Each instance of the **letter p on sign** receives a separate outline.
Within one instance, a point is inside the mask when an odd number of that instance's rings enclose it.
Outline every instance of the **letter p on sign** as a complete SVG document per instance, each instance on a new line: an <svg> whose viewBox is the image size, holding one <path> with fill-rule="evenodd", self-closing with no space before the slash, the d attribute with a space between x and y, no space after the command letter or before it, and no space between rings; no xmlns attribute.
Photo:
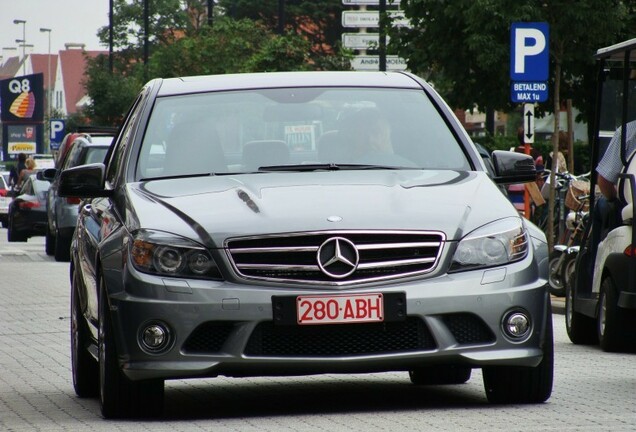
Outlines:
<svg viewBox="0 0 636 432"><path fill-rule="evenodd" d="M511 52L510 75L512 81L529 82L547 81L549 73L549 27L548 23L513 23L511 29Z"/></svg>

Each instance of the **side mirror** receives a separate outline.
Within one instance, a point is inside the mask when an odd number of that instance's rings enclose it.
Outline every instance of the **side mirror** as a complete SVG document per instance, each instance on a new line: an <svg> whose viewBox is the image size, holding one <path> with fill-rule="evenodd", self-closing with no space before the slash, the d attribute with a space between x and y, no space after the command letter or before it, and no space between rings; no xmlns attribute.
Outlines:
<svg viewBox="0 0 636 432"><path fill-rule="evenodd" d="M36 177L39 180L45 180L51 182L53 181L56 175L58 170L54 168L50 168L37 172Z"/></svg>
<svg viewBox="0 0 636 432"><path fill-rule="evenodd" d="M105 189L105 165L102 163L95 163L75 167L62 171L60 175L60 181L57 194L61 197L72 197L87 198L106 197L111 195L111 191Z"/></svg>
<svg viewBox="0 0 636 432"><path fill-rule="evenodd" d="M529 155L509 151L495 150L492 154L492 158L496 176L492 179L498 184L524 183L535 181L537 173L533 158Z"/></svg>

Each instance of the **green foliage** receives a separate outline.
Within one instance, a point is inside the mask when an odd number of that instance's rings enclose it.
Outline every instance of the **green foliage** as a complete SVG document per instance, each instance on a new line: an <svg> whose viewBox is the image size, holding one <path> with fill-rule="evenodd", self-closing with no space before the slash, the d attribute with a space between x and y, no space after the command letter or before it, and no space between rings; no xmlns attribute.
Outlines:
<svg viewBox="0 0 636 432"><path fill-rule="evenodd" d="M85 113L91 120L92 125L100 125L117 126L130 105L131 105L142 86L143 82L141 78L143 74L133 65L129 66L118 63L114 69L114 73L110 73L108 65L108 56L101 55L93 59L88 59L85 87L92 100L92 104L86 108Z"/></svg>
<svg viewBox="0 0 636 432"><path fill-rule="evenodd" d="M507 0L455 0L451 2L435 0L404 0L400 3L413 24L411 29L394 29L391 44L408 63L409 69L433 82L451 105L468 109L477 107L511 111L509 78L510 26L513 22L547 21L550 26L551 84L554 83L555 61L562 65L561 99L572 98L585 117L589 116L592 107L594 70L592 55L599 47L618 42L629 28L629 20L633 21L622 0L582 0L574 4L569 0L515 2ZM538 108L538 113L551 110L553 103L549 101Z"/></svg>
<svg viewBox="0 0 636 432"><path fill-rule="evenodd" d="M313 61L319 61L322 56L334 54L333 48L340 40L342 31L341 22L341 13L344 8L341 0L284 0L284 17L285 31L300 35L311 43L311 49L309 55ZM279 0L219 0L219 4L229 16L235 19L247 18L256 21L262 22L266 27L276 31L279 25Z"/></svg>
<svg viewBox="0 0 636 432"><path fill-rule="evenodd" d="M160 77L168 77L266 71L293 70L308 70L310 66L307 58L308 42L299 36L288 34L280 36L273 33L263 25L247 19L236 20L225 18L217 18L212 28L207 27L192 37L179 39L172 44L158 48L151 58L149 66L151 76Z"/></svg>

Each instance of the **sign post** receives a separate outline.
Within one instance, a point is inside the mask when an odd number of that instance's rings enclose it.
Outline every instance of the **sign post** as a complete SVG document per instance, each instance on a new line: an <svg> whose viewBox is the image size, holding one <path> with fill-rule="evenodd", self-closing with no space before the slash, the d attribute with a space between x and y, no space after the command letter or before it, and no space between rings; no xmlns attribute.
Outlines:
<svg viewBox="0 0 636 432"><path fill-rule="evenodd" d="M510 46L511 52L510 59L511 101L515 103L523 103L523 137L525 154L530 154L530 148L535 136L534 115L534 104L547 101L548 97L549 57L549 25L545 22L518 22L512 23L510 37ZM526 217L530 217L530 201L528 191L525 187L524 202L524 212Z"/></svg>

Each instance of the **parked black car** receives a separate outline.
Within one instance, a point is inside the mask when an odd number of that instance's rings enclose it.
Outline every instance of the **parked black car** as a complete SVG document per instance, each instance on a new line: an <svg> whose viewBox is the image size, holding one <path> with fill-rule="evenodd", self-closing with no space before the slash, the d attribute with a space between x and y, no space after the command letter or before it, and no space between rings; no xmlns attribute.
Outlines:
<svg viewBox="0 0 636 432"><path fill-rule="evenodd" d="M51 181L48 197L46 204L47 219L45 243L45 250L48 255L54 255L56 261L69 261L71 239L76 225L80 202L80 197L67 197L63 198L58 195L59 175L62 170L80 165L103 162L108 149L114 136L105 134L94 136L87 134L81 134L75 138L61 157L56 168L45 169L42 173L42 178Z"/></svg>
<svg viewBox="0 0 636 432"><path fill-rule="evenodd" d="M46 200L50 183L45 180L41 180L37 178L37 174L33 173L24 182L16 197L12 201L9 206L8 217L8 242L26 242L31 236L40 236L45 235L47 218L46 211Z"/></svg>

